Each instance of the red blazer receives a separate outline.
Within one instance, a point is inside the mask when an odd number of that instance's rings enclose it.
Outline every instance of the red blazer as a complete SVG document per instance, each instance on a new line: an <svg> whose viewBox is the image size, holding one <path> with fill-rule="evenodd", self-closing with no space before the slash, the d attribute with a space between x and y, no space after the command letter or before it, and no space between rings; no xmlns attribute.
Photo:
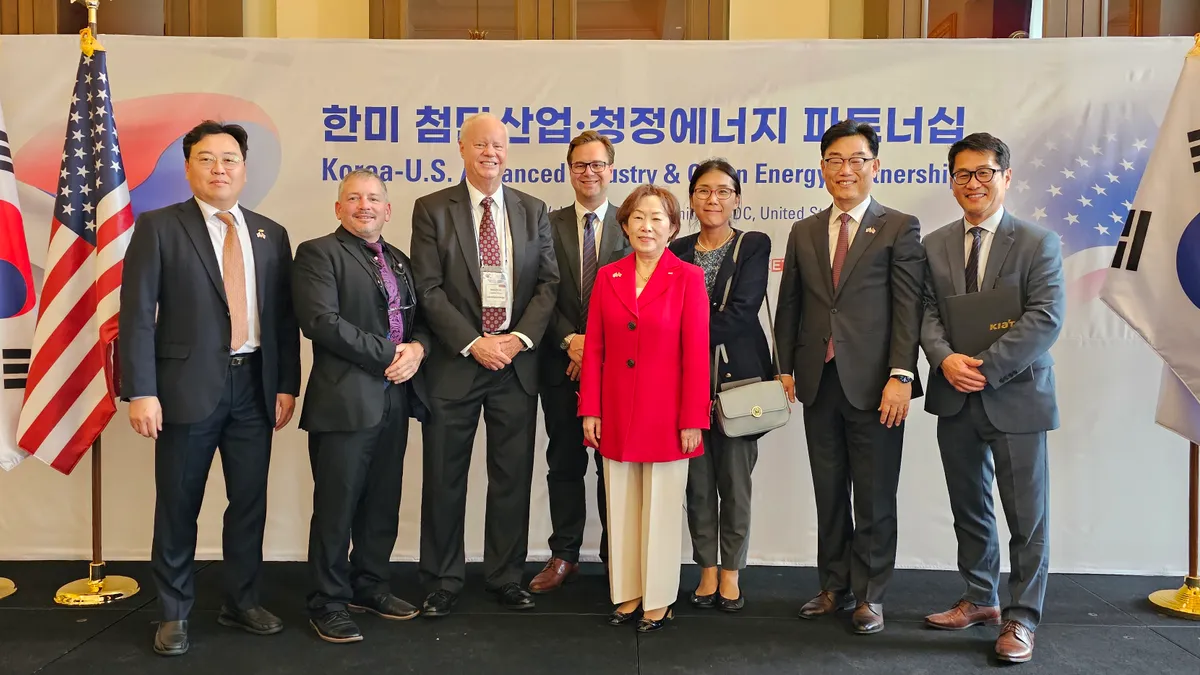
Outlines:
<svg viewBox="0 0 1200 675"><path fill-rule="evenodd" d="M579 415L601 417L599 453L604 457L622 462L668 462L702 455L702 446L689 455L682 452L680 430L710 428L709 306L702 268L684 263L667 250L639 297L636 293L637 272L634 254L599 269L591 295L581 376Z"/></svg>

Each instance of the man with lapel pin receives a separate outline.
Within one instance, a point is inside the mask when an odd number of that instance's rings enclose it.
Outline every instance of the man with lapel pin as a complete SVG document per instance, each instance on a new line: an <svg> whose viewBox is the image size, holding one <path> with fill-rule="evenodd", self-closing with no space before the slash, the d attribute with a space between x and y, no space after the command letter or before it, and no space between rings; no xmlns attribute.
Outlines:
<svg viewBox="0 0 1200 675"><path fill-rule="evenodd" d="M392 216L386 185L371 169L357 169L341 179L335 213L341 224L333 233L301 244L296 251L293 285L296 311L302 332L312 341L313 361L299 426L309 433L309 454L314 482L313 506L308 557L312 586L307 601L311 625L322 640L334 643L358 642L364 638L348 612L366 612L394 621L417 617L419 610L391 593L389 566L398 531L404 464L410 416L424 421L423 382L419 369L429 341L410 280L408 256L384 240L381 232Z"/></svg>
<svg viewBox="0 0 1200 675"><path fill-rule="evenodd" d="M553 531L548 541L552 556L544 568L528 585L531 593L550 593L577 574L587 515L584 478L590 457L584 442L582 422L577 413L579 382L590 297L598 268L627 256L632 251L616 220L617 207L608 201L607 190L613 175L615 150L609 138L589 129L573 139L566 150L571 183L577 199L574 204L549 214L560 279L556 303L539 356L541 401L548 436L547 459L547 485ZM597 499L601 525L600 558L607 562L607 535L602 461L596 452Z"/></svg>
<svg viewBox="0 0 1200 675"><path fill-rule="evenodd" d="M896 495L900 469L904 424L912 397L922 395L916 375L922 306L921 293L925 264L918 219L883 206L871 198L870 189L879 169L877 132L869 125L846 119L828 129L821 139L822 175L833 200L832 207L796 223L790 233L779 294L775 329L784 387L790 400L802 402L818 522L818 570L821 592L800 609L800 618L811 619L856 605L852 625L858 635L883 631L883 598L894 569L897 537Z"/></svg>
<svg viewBox="0 0 1200 675"><path fill-rule="evenodd" d="M1060 334L1065 312L1065 291L1060 239L1055 233L1013 216L1002 207L1011 176L1009 147L988 133L973 133L953 145L948 154L954 194L965 216L927 236L928 265L921 342L931 368L926 410L938 417L937 435L947 483L958 548L958 566L967 588L954 608L925 618L930 627L957 631L977 624L1004 625L994 647L999 660L1019 663L1032 659L1035 630L1041 618L1049 564L1047 431L1059 427L1051 349ZM1012 327L980 354L957 354L946 331L946 298L1002 288L1017 288L1022 310ZM998 487L1010 533L1009 601L1001 611L998 599L1000 552L992 494L993 480Z"/></svg>
<svg viewBox="0 0 1200 675"><path fill-rule="evenodd" d="M520 586L528 545L528 526L535 439L538 373L534 349L542 340L556 302L559 277L547 209L542 201L502 184L508 145L507 128L497 117L483 112L464 121L458 142L467 180L416 200L413 211L411 252L418 302L432 334L427 365L430 423L423 425L423 482L419 576L429 592L422 609L427 618L449 615L464 585L465 567L464 536L468 472L481 409L486 427L487 490L483 564L486 586L506 609L525 610L535 606L531 595Z"/></svg>
<svg viewBox="0 0 1200 675"><path fill-rule="evenodd" d="M151 566L163 616L155 636L154 651L167 656L184 654L189 648L187 620L194 603L194 563L198 517L214 453L220 449L228 502L224 517L222 565L226 594L217 622L258 635L279 633L283 623L258 603L272 434L290 421L300 386L299 332L292 305L291 282L292 251L286 229L237 203L246 181L247 133L241 126L205 120L184 137L185 173L195 198L139 216L124 260L119 325L122 400L130 401L130 423L137 433L155 440L156 501Z"/></svg>

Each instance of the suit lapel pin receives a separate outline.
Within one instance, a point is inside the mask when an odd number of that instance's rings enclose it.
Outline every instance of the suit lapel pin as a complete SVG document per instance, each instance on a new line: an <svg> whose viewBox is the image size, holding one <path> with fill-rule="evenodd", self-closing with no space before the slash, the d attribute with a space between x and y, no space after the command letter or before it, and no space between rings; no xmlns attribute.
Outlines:
<svg viewBox="0 0 1200 675"><path fill-rule="evenodd" d="M266 235L265 234L264 229L258 229L256 233L256 236L261 239L266 239Z"/></svg>
<svg viewBox="0 0 1200 675"><path fill-rule="evenodd" d="M876 233L876 229L874 227L870 227L865 230L866 235L867 234L874 234Z"/></svg>
<svg viewBox="0 0 1200 675"><path fill-rule="evenodd" d="M622 277L622 276L621 272L617 271L619 272L614 272L612 275L613 278L618 278Z"/></svg>

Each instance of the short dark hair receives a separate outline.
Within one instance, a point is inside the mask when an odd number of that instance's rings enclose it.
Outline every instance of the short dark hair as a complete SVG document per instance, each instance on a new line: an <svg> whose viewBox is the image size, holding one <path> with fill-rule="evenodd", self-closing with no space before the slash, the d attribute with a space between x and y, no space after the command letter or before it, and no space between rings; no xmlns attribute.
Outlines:
<svg viewBox="0 0 1200 675"><path fill-rule="evenodd" d="M185 135L183 141L183 152L186 160L190 159L190 153L193 146L207 136L225 134L232 136L238 143L243 159L248 155L248 134L242 126L235 124L225 124L212 120L204 120Z"/></svg>
<svg viewBox="0 0 1200 675"><path fill-rule="evenodd" d="M873 157L877 157L879 148L879 135L871 125L864 123L860 123L852 119L846 119L828 128L821 137L820 152L823 159L830 145L842 138L856 136L861 136L867 140L869 149Z"/></svg>
<svg viewBox="0 0 1200 675"><path fill-rule="evenodd" d="M643 184L634 189L627 197L618 209L617 214L617 220L623 231L639 201L646 197L658 197L665 208L672 230L668 240L672 241L679 233L681 226L681 210L678 200L668 189L652 184ZM628 233L624 234L628 240Z"/></svg>
<svg viewBox="0 0 1200 675"><path fill-rule="evenodd" d="M593 142L599 142L604 146L607 153L609 165L615 163L615 149L611 141L608 137L590 129L583 132L570 141L567 152L567 161L569 164L572 160L573 151L581 145Z"/></svg>
<svg viewBox="0 0 1200 675"><path fill-rule="evenodd" d="M689 196L694 193L698 180L704 175L712 171L719 171L729 176L732 181L734 190L737 195L741 196L741 184L740 179L736 170L728 161L723 158L712 158L700 163L692 174L689 185Z"/></svg>
<svg viewBox="0 0 1200 675"><path fill-rule="evenodd" d="M992 153L1001 171L1009 170L1011 161L1011 155L1009 147L1001 140L985 132L971 134L956 142L951 147L948 154L949 168L952 173L955 169L955 161L958 154L963 151L970 150L986 153Z"/></svg>

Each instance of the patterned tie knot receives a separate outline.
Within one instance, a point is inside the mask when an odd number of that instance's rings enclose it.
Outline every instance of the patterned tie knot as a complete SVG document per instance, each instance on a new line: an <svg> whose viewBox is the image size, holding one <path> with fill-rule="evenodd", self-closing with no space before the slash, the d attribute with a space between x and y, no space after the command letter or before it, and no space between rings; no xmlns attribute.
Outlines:
<svg viewBox="0 0 1200 675"><path fill-rule="evenodd" d="M481 204L485 211L489 211L493 203L493 199L489 196L485 196L481 201Z"/></svg>
<svg viewBox="0 0 1200 675"><path fill-rule="evenodd" d="M590 212L585 215L585 227L590 228L594 227L597 217L595 213Z"/></svg>
<svg viewBox="0 0 1200 675"><path fill-rule="evenodd" d="M220 211L215 214L217 218L230 229L236 229L236 220L230 211Z"/></svg>
<svg viewBox="0 0 1200 675"><path fill-rule="evenodd" d="M370 250L377 256L382 255L382 244L379 240L374 242L364 242L364 245Z"/></svg>
<svg viewBox="0 0 1200 675"><path fill-rule="evenodd" d="M842 213L839 217L840 223L843 228L847 227L851 219L850 213Z"/></svg>
<svg viewBox="0 0 1200 675"><path fill-rule="evenodd" d="M972 235L974 239L977 244L980 240L982 235L983 229L979 226L972 226L967 232Z"/></svg>

